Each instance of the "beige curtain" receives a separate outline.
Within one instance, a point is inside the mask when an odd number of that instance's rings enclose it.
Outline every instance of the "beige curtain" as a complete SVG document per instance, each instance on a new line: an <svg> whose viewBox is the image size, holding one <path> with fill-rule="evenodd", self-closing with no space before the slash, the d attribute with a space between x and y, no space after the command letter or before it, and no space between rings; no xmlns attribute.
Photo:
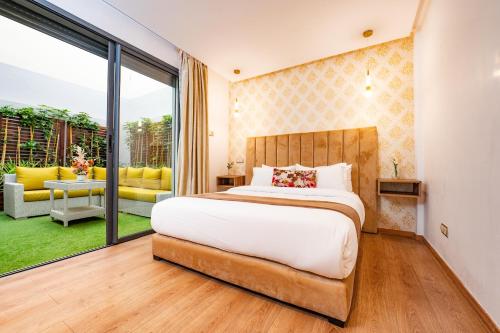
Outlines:
<svg viewBox="0 0 500 333"><path fill-rule="evenodd" d="M176 195L183 196L208 192L208 122L207 99L207 68L204 64L182 51L180 51L180 69L179 73L180 81L180 104L179 125L180 125L176 172Z"/></svg>

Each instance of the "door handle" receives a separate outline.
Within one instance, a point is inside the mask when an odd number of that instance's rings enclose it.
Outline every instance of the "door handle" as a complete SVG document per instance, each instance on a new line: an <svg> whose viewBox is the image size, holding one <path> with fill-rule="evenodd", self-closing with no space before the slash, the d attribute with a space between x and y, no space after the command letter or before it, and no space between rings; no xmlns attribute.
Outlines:
<svg viewBox="0 0 500 333"><path fill-rule="evenodd" d="M108 151L111 151L109 152L113 151L113 137L112 135L108 135Z"/></svg>

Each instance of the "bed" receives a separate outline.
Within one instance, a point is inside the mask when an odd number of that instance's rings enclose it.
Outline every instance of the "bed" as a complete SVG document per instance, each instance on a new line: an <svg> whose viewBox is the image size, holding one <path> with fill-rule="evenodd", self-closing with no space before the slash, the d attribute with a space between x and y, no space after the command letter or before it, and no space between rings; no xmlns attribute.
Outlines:
<svg viewBox="0 0 500 333"><path fill-rule="evenodd" d="M350 311L353 294L356 265L361 229L366 232L377 232L376 182L378 159L378 141L376 127L354 129L248 138L246 150L246 173L247 185L221 193L214 193L191 197L179 197L166 200L155 205L152 212L152 227L157 232L153 236L153 255L155 259L163 259L253 291L325 316L336 325L344 326ZM297 164L312 167L335 164L345 162L352 165L352 191L325 189L282 188L267 186L251 186L253 167L264 164L277 167Z"/></svg>

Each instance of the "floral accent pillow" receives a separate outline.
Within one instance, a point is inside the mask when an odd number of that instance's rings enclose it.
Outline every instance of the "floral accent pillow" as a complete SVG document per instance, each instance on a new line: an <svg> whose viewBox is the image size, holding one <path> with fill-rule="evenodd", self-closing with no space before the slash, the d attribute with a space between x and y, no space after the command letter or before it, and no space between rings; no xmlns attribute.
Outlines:
<svg viewBox="0 0 500 333"><path fill-rule="evenodd" d="M274 168L273 172L272 185L278 187L285 187L308 188L314 188L317 186L316 177L317 170L303 170L297 171L289 170Z"/></svg>

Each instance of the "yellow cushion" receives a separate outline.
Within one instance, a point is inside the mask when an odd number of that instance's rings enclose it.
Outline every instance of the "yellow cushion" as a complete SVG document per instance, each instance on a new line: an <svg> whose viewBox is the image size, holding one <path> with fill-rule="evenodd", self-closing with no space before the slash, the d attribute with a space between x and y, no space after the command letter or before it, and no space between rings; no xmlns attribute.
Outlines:
<svg viewBox="0 0 500 333"><path fill-rule="evenodd" d="M94 174L93 176L94 171L94 167L89 167L88 170L88 179L94 179Z"/></svg>
<svg viewBox="0 0 500 333"><path fill-rule="evenodd" d="M62 180L76 180L77 176L77 175L73 173L74 168L70 167L59 167L59 179ZM90 167L88 170L88 179L93 179L93 167Z"/></svg>
<svg viewBox="0 0 500 333"><path fill-rule="evenodd" d="M50 200L50 190L46 189L47 190L34 190L24 191L24 202L43 201ZM63 191L61 190L55 190L54 193L56 199L61 199L63 196Z"/></svg>
<svg viewBox="0 0 500 333"><path fill-rule="evenodd" d="M161 173L162 173L161 169L155 169L147 167L145 167L143 172L142 187L146 189L160 190L160 185Z"/></svg>
<svg viewBox="0 0 500 333"><path fill-rule="evenodd" d="M138 187L138 188L142 186L142 177L144 169L145 168L136 168L128 167L127 170L127 178L126 185L132 187Z"/></svg>
<svg viewBox="0 0 500 333"><path fill-rule="evenodd" d="M93 167L93 179L100 180L106 180L106 168L102 167Z"/></svg>
<svg viewBox="0 0 500 333"><path fill-rule="evenodd" d="M59 176L61 180L76 180L76 174L73 173L73 168L69 167L59 167Z"/></svg>
<svg viewBox="0 0 500 333"><path fill-rule="evenodd" d="M84 197L88 196L88 190L84 189L80 190L70 190L68 193L68 194L70 198L79 197ZM100 193L99 189L93 189L92 191L92 195L100 195Z"/></svg>
<svg viewBox="0 0 500 333"><path fill-rule="evenodd" d="M133 200L138 201L149 202L156 203L156 194L165 192L167 191L140 188L123 186L120 186L118 191L119 195L119 198Z"/></svg>
<svg viewBox="0 0 500 333"><path fill-rule="evenodd" d="M126 186L127 168L124 168L120 167L119 170L119 186Z"/></svg>
<svg viewBox="0 0 500 333"><path fill-rule="evenodd" d="M170 168L163 167L161 170L161 180L160 189L168 191L171 191L172 187L171 185L172 173L172 169Z"/></svg>
<svg viewBox="0 0 500 333"><path fill-rule="evenodd" d="M49 180L58 180L58 167L38 168L16 167L16 176L17 182L23 184L25 191L36 190L41 190L45 189L43 183L44 181Z"/></svg>

